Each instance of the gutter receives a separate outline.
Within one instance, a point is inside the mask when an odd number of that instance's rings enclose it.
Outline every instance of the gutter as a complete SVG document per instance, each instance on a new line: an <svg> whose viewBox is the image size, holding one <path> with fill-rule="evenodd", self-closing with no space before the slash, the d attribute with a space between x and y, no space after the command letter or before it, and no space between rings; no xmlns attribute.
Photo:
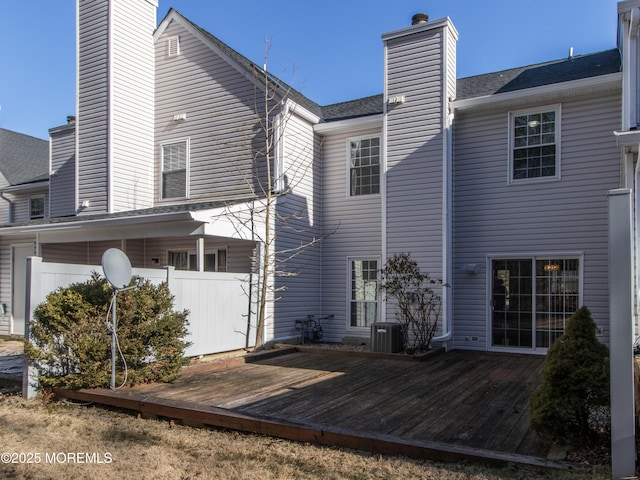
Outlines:
<svg viewBox="0 0 640 480"><path fill-rule="evenodd" d="M9 223L13 222L14 208L14 202L4 196L5 192L4 190L0 190L0 199L4 200L5 201L9 204L9 220L8 218Z"/></svg>

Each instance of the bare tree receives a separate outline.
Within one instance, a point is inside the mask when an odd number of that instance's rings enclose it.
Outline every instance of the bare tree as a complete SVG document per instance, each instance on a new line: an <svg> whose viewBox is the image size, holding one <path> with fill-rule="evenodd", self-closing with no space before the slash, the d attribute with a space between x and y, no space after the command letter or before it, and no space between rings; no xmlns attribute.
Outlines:
<svg viewBox="0 0 640 480"><path fill-rule="evenodd" d="M304 221L306 213L299 210L291 210L281 213L277 207L279 199L292 193L313 167L314 153L307 145L299 148L295 159L291 159L286 166L276 163L284 157L283 136L297 104L290 99L295 93L291 87L267 71L270 47L267 42L266 48L265 63L262 69L254 65L253 75L255 80L254 109L258 119L257 130L247 129L255 133L248 142L254 169L243 177L255 198L244 211L228 211L238 229L250 230L252 238L259 244L254 262L259 272L255 349L263 348L265 328L267 324L269 303L279 300L286 286L275 284L275 277L293 277L299 275L301 271L292 269L286 264L327 236L312 232ZM286 230L299 238L299 244L285 248L276 248L276 224L280 233ZM248 293L252 295L253 282Z"/></svg>

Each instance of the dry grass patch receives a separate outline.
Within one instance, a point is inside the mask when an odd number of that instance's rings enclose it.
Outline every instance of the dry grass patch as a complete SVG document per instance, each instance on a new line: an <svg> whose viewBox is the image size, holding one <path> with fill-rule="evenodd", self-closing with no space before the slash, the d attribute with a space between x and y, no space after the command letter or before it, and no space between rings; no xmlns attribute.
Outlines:
<svg viewBox="0 0 640 480"><path fill-rule="evenodd" d="M0 478L15 479L119 479L126 478L149 479L318 479L398 479L403 478L448 480L461 479L583 479L608 478L608 469L592 469L561 471L512 465L504 468L492 468L469 464L437 464L429 462L297 443L263 436L216 430L196 429L164 421L142 419L132 415L96 407L71 405L61 402L45 403L41 400L27 402L16 396L0 395L0 452L40 454L40 463L0 463ZM93 454L93 458L76 454L77 461L70 460L69 453ZM54 454L63 464L44 461ZM99 459L105 463L87 463Z"/></svg>

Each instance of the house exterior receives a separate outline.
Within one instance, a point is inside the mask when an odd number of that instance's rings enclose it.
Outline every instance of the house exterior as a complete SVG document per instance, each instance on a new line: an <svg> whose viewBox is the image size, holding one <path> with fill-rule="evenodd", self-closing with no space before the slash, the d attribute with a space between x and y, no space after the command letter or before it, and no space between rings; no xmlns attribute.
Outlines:
<svg viewBox="0 0 640 480"><path fill-rule="evenodd" d="M329 106L317 105L172 9L156 28L156 0L83 0L78 7L78 103L75 119L51 130L48 175L41 180L46 207L43 219L5 216L0 232L0 303L7 305L7 313L0 317L0 334L22 333L9 262L23 262L27 250L11 255L15 245L27 246L45 262L98 265L103 251L112 246L126 251L134 267L242 273L252 275L252 297L263 280L270 286L265 342L297 338L296 321L310 315L333 315L323 323L325 341L340 341L346 337L369 338L372 323L394 320L393 307L385 305L377 289L379 268L395 253L408 252L431 277L442 279L443 313L435 342L453 348L543 353L564 330L565 320L583 303L591 309L601 341L608 342L608 192L620 188L636 189L638 144L637 24L638 0L620 2L618 48L467 78L456 78L457 31L449 18L433 20L417 14L408 27L382 35L384 54L384 93ZM265 226L274 230L277 265L266 279L259 276ZM264 185L269 173L273 182L275 217L264 219ZM274 127L265 135L263 111Z"/></svg>

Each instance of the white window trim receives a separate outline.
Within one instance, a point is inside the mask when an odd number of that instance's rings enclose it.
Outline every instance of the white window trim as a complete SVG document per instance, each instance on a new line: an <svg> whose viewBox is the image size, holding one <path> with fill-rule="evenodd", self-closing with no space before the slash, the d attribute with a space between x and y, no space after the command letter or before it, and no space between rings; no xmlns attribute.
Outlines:
<svg viewBox="0 0 640 480"><path fill-rule="evenodd" d="M346 327L347 331L362 333L367 333L368 336L370 331L370 326L363 327L353 326L351 324L351 301L352 265L353 260L364 260L368 261L375 260L377 263L377 269L380 270L381 266L380 264L381 260L380 256L371 255L369 256L349 256L346 263L347 271L346 300ZM380 292L378 291L376 295L376 299L377 305L376 309L377 313L377 321L380 322L381 314L381 301ZM379 284L379 272L378 275L378 279L377 283Z"/></svg>
<svg viewBox="0 0 640 480"><path fill-rule="evenodd" d="M46 196L43 194L39 195L34 195L29 197L28 202L28 211L29 219L32 220L42 219L46 217ZM32 216L32 201L37 199L41 199L43 200L43 204L42 215L40 216Z"/></svg>
<svg viewBox="0 0 640 480"><path fill-rule="evenodd" d="M183 199L188 199L190 195L190 138L182 138L173 140L165 141L160 144L160 167L159 190L159 201L163 202L168 200L168 202ZM173 144L181 143L185 141L186 147L186 156L185 160L186 164L185 179L185 197L164 197L163 186L164 160L164 147Z"/></svg>
<svg viewBox="0 0 640 480"><path fill-rule="evenodd" d="M516 254L512 253L500 254L489 254L486 258L486 298L485 302L486 308L486 347L487 351L514 353L529 353L546 355L548 348L535 348L535 336L533 337L534 345L531 349L525 348L514 348L502 346L494 346L492 339L492 307L491 302L493 298L492 285L492 260L501 260L530 259L534 264L535 269L535 260L561 259L577 259L579 262L579 296L578 307L584 305L584 252L579 252L573 251L567 252L560 251L556 252L532 252ZM532 294L535 299L535 285L533 285L534 289ZM531 305L535 305L534 301ZM535 318L533 324L535 326Z"/></svg>
<svg viewBox="0 0 640 480"><path fill-rule="evenodd" d="M546 105L530 108L510 111L508 115L508 184L521 184L542 182L557 181L561 180L561 137L562 111L561 104L555 104L553 105ZM554 111L556 115L555 126L555 175L521 179L513 179L514 149L514 117L522 115L547 112Z"/></svg>
<svg viewBox="0 0 640 480"><path fill-rule="evenodd" d="M345 144L346 158L346 197L351 199L356 198L376 198L381 195L382 187L382 177L383 173L382 168L383 147L382 142L382 135L378 133L373 134L348 137ZM351 195L351 142L370 139L377 138L379 139L380 156L379 161L379 193L358 195Z"/></svg>

